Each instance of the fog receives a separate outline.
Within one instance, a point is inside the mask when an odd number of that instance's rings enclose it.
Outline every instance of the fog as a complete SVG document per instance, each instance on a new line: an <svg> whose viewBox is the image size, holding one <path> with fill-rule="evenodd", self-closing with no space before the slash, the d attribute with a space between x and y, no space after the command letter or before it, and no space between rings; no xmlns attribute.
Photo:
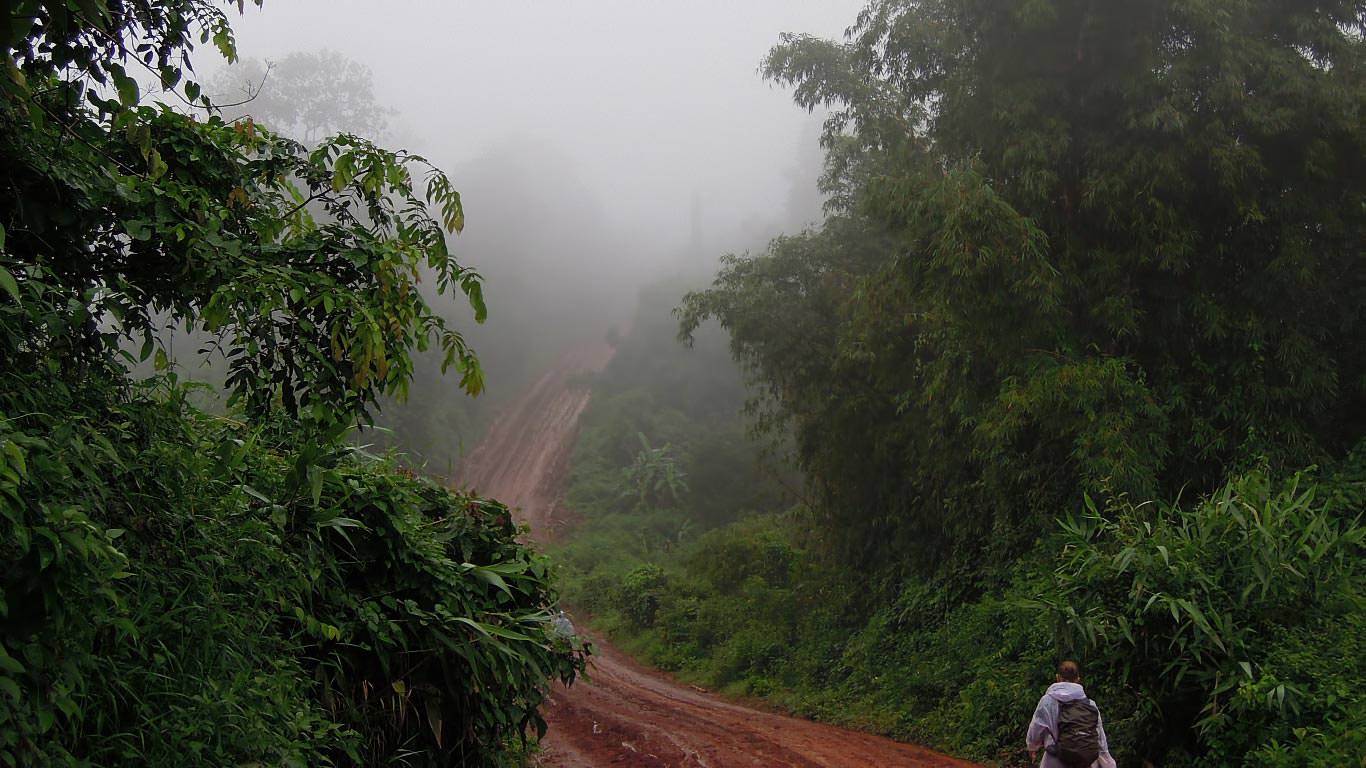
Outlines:
<svg viewBox="0 0 1366 768"><path fill-rule="evenodd" d="M489 422L492 406L521 388L560 351L629 321L641 285L682 274L700 281L722 253L756 248L778 232L797 230L819 219L821 201L814 186L822 163L817 140L821 118L793 105L789 91L761 79L759 62L784 31L838 38L863 5L862 0L773 0L662 2L611 0L552 2L357 2L350 0L269 0L234 22L242 62L226 70L206 52L196 64L205 82L259 84L263 62L280 62L295 53L334 52L369 69L374 115L338 108L352 124L327 127L373 134L384 145L418 151L450 174L464 201L467 227L452 243L457 259L483 273L490 315L486 326L473 328L468 309L453 301L438 302L484 360L490 392L476 404L452 396L454 385L421 368L409 405L380 419L401 434L398 442L429 456L445 470ZM268 98L289 74L282 67L268 76L257 109L279 113L279 101L311 97L310 89Z"/></svg>
<svg viewBox="0 0 1366 768"><path fill-rule="evenodd" d="M564 161L546 172L575 174L605 214L606 222L634 243L686 243L694 192L701 197L704 229L714 240L756 217L775 219L785 216L790 171L810 133L803 127L813 118L792 104L789 92L764 82L756 73L761 57L785 30L838 38L863 5L862 0L747 0L743 2L606 0L549 2L467 2L392 0L381 4L348 0L268 0L262 9L250 8L235 25L243 58L278 59L294 51L334 50L372 69L377 101L397 111L390 121L392 139L425 153L450 171L499 147L528 147ZM471 232L482 227L480 189L465 186Z"/></svg>

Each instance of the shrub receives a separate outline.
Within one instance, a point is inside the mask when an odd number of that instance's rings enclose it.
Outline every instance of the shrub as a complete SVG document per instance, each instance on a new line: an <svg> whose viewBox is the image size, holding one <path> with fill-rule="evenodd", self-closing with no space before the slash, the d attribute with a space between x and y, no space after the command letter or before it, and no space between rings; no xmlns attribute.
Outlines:
<svg viewBox="0 0 1366 768"><path fill-rule="evenodd" d="M11 374L0 389L0 609L0 764L226 764L495 765L504 762L506 744L542 724L536 712L550 678L573 681L583 656L547 626L556 597L544 558L518 545L507 509L495 502L459 497L338 442L309 440L285 421L252 429L232 419L207 417L186 405L184 389L163 384L131 393L93 378L78 390L54 383L44 390Z"/></svg>
<svg viewBox="0 0 1366 768"><path fill-rule="evenodd" d="M718 593L731 593L752 576L771 586L789 586L798 554L783 532L767 519L753 519L709 532L700 539L697 546L690 549L685 565L688 571L704 581Z"/></svg>
<svg viewBox="0 0 1366 768"><path fill-rule="evenodd" d="M655 619L666 584L666 576L663 568L655 564L643 564L630 571L622 580L617 594L616 607L636 628L644 628L653 626Z"/></svg>
<svg viewBox="0 0 1366 768"><path fill-rule="evenodd" d="M1361 624L1362 601L1358 586L1366 529L1318 501L1318 487L1300 475L1279 486L1259 471L1228 482L1220 491L1189 509L1163 504L1120 505L1103 516L1091 505L1082 520L1064 523L1064 557L1056 572L1057 588L1043 601L1057 611L1066 641L1108 662L1111 675L1123 681L1138 700L1138 738L1153 749L1149 759L1161 758L1164 752L1202 754L1209 764L1242 763L1250 753L1274 754L1269 739L1294 735L1301 740L1332 725L1314 717L1340 717L1360 709L1359 693L1326 700L1312 694L1329 678L1346 683L1353 692L1366 689L1360 653L1344 667L1329 650L1345 641L1360 646L1347 630ZM1313 664L1288 663L1308 648ZM1332 639L1328 645L1300 642L1317 634Z"/></svg>

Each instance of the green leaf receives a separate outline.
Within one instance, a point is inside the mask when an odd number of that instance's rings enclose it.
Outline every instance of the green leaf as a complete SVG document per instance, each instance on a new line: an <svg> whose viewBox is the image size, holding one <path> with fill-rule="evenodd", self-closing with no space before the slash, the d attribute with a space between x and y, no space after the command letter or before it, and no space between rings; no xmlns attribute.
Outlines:
<svg viewBox="0 0 1366 768"><path fill-rule="evenodd" d="M243 484L240 487L247 495L261 502L269 505L274 503L267 497L259 491L249 485Z"/></svg>
<svg viewBox="0 0 1366 768"><path fill-rule="evenodd" d="M120 103L125 107L131 107L136 106L140 99L140 88L134 79L128 76L121 66L113 65L109 70L115 85Z"/></svg>
<svg viewBox="0 0 1366 768"><path fill-rule="evenodd" d="M344 533L344 529L350 528L354 528L362 530L369 530L367 526L361 521L354 518L341 516L337 516L321 522L320 525L333 528Z"/></svg>
<svg viewBox="0 0 1366 768"><path fill-rule="evenodd" d="M173 89L179 82L182 76L182 72L179 68L171 66L165 66L160 68L159 72L161 81L161 85L163 89Z"/></svg>
<svg viewBox="0 0 1366 768"><path fill-rule="evenodd" d="M453 618L458 622L465 624L474 628L481 633L486 635L502 637L508 639L523 641L531 641L534 639L523 634L512 631L496 625L480 622L465 617L457 616Z"/></svg>
<svg viewBox="0 0 1366 768"><path fill-rule="evenodd" d="M7 69L11 80L22 94L28 95L29 90L26 77L13 60L7 60Z"/></svg>
<svg viewBox="0 0 1366 768"><path fill-rule="evenodd" d="M22 674L25 670L24 666L7 653L3 648L0 648L0 669L13 674Z"/></svg>
<svg viewBox="0 0 1366 768"><path fill-rule="evenodd" d="M144 123L135 123L127 128L125 134L128 141L138 148L141 155L144 159L148 158L152 149L152 143L150 127Z"/></svg>
<svg viewBox="0 0 1366 768"><path fill-rule="evenodd" d="M107 31L110 14L105 0L75 0L75 4L80 13L82 21L89 23L98 29Z"/></svg>
<svg viewBox="0 0 1366 768"><path fill-rule="evenodd" d="M475 312L475 322L481 324L485 322L487 318L487 307L483 295L481 284L477 281L470 281L463 286L469 301Z"/></svg>
<svg viewBox="0 0 1366 768"><path fill-rule="evenodd" d="M235 43L231 34L231 30L225 22L215 30L212 36L213 43L220 53L229 64L234 63L237 59Z"/></svg>
<svg viewBox="0 0 1366 768"><path fill-rule="evenodd" d="M16 303L20 303L21 299L19 288L17 282L9 270L0 265L0 288L3 288L13 298Z"/></svg>
<svg viewBox="0 0 1366 768"><path fill-rule="evenodd" d="M355 172L355 156L351 153L346 153L337 158L333 168L333 173L332 186L333 190L339 192L354 178Z"/></svg>
<svg viewBox="0 0 1366 768"><path fill-rule="evenodd" d="M192 102L199 98L201 91L201 87L197 82L191 81L185 81L184 92L187 99Z"/></svg>
<svg viewBox="0 0 1366 768"><path fill-rule="evenodd" d="M497 588L510 595L511 591L508 585L500 575L487 568L476 567L471 571L476 577Z"/></svg>
<svg viewBox="0 0 1366 768"><path fill-rule="evenodd" d="M167 165L162 158L160 154L156 149L152 149L149 154L148 160L149 168L149 177L153 180L158 179L165 174L168 169Z"/></svg>
<svg viewBox="0 0 1366 768"><path fill-rule="evenodd" d="M123 226L130 237L135 240L141 241L145 241L149 239L151 235L149 224L147 221L139 219L124 221Z"/></svg>

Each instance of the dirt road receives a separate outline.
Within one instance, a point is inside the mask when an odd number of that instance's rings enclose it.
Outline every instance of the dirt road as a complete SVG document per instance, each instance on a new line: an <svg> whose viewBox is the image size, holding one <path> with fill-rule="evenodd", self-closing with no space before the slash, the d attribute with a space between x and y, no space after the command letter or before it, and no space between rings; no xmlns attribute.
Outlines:
<svg viewBox="0 0 1366 768"><path fill-rule="evenodd" d="M587 344L564 355L542 377L516 399L501 407L486 437L461 464L455 478L457 486L500 500L515 510L519 520L530 525L532 538L541 544L552 540L567 522L561 500L570 456L577 434L578 420L591 395L585 376L603 369L610 360L614 349L605 343Z"/></svg>
<svg viewBox="0 0 1366 768"><path fill-rule="evenodd" d="M908 768L972 767L971 763L879 737L747 708L690 686L681 685L626 658L600 640L590 667L591 680L555 692L543 712L550 728L537 763L546 768L596 768L607 765L634 768L732 768L737 767L860 768L904 766ZM505 406L485 439L462 466L456 481L463 487L497 498L517 509L538 542L555 538L570 520L561 499L578 420L590 396L581 374L601 370L611 358L612 349L603 344L585 347L567 355L522 396Z"/></svg>

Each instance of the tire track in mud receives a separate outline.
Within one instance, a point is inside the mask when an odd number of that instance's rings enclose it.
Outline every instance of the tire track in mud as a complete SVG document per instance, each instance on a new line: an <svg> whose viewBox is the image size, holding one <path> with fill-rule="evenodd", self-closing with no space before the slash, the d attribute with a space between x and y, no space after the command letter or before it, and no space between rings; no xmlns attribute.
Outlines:
<svg viewBox="0 0 1366 768"><path fill-rule="evenodd" d="M550 727L535 764L547 768L597 768L604 765L637 768L735 768L739 767L852 768L903 766L907 768L974 768L975 764L885 738L749 708L673 680L634 662L599 638L594 638L595 654L590 661L589 679L554 691L542 713ZM591 394L581 376L602 370L611 359L613 348L603 343L585 346L566 354L520 397L504 406L485 439L462 465L456 479L460 487L504 501L530 527L531 538L542 545L560 535L573 518L561 502L570 456L577 435L579 419Z"/></svg>
<svg viewBox="0 0 1366 768"><path fill-rule="evenodd" d="M563 355L540 379L514 400L501 407L486 436L461 464L455 478L457 487L497 499L512 508L517 519L530 525L532 540L542 544L552 540L567 522L561 498L567 478L569 459L578 433L578 420L589 400L590 388L580 377L603 370L615 351L605 343L583 345Z"/></svg>

